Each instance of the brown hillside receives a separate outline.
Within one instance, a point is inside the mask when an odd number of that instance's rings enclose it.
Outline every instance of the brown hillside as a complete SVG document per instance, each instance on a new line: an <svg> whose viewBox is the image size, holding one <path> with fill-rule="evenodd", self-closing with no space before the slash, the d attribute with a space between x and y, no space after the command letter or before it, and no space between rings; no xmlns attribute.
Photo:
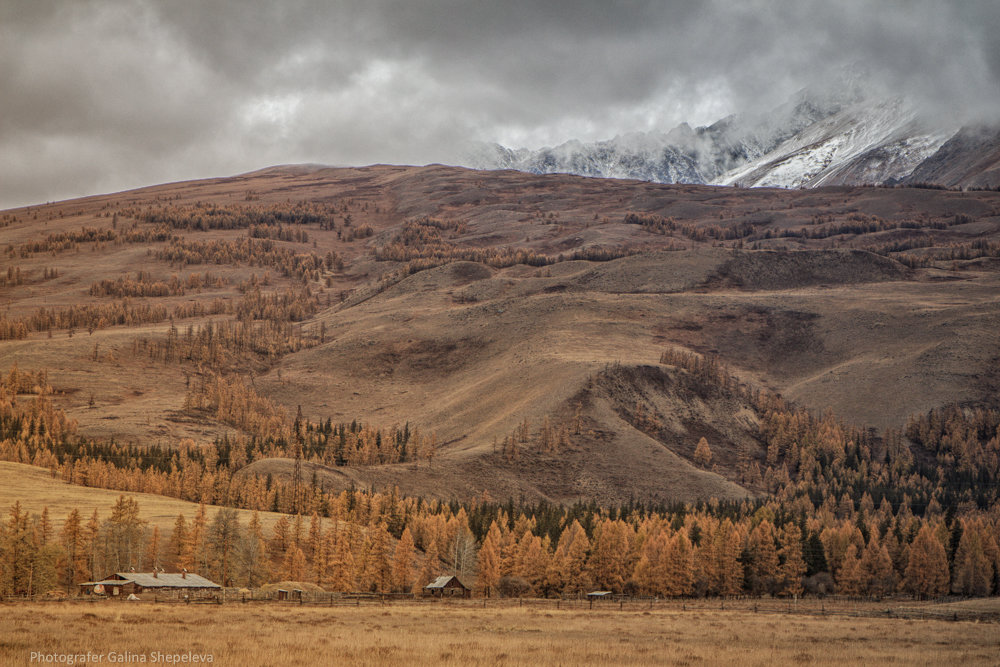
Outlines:
<svg viewBox="0 0 1000 667"><path fill-rule="evenodd" d="M757 457L764 453L752 433L757 420L747 406L731 396L700 395L684 385L684 373L662 367L611 366L583 380L576 395L565 399L535 395L539 404L530 407L513 398L514 387L505 397L517 406L506 409L501 396L490 396L490 405L508 416L545 414L533 427L540 430L546 417L554 430L565 424L567 441L546 447L537 442L515 444L516 453L506 456L501 445L481 444L496 427L492 424L446 444L440 456L432 462L360 467L334 467L306 463L301 472L302 479L313 479L330 490L373 485L383 488L397 485L410 494L438 496L443 488L460 497L487 495L494 498L546 498L567 502L601 498L610 503L623 503L635 498L664 501L683 499L740 499L749 492L725 478L737 476L736 448L745 447ZM691 462L695 445L705 435L718 445L717 470L701 470ZM245 469L247 474L292 476L294 463L287 459L268 459L255 462ZM645 429L634 420L637 403L648 413L662 419L662 429ZM573 423L576 414L582 415L577 426ZM543 385L553 390L553 382Z"/></svg>
<svg viewBox="0 0 1000 667"><path fill-rule="evenodd" d="M838 188L795 191L684 186L448 168L379 166L356 169L274 168L232 178L180 183L0 213L0 245L5 251L0 292L8 335L0 343L0 369L47 370L57 403L79 422L82 434L145 443L205 442L243 427L189 406L186 397L215 373L238 379L294 416L298 406L307 420L413 426L440 443L433 462L316 470L329 486L396 484L409 494L605 500L735 498L755 491L737 485L737 453L761 458L752 410L734 399L698 395L673 369L657 364L665 348L718 356L740 377L807 406L878 427L901 425L907 416L945 403L994 403L998 384L1000 193L916 189ZM242 315L246 327L258 327L258 343L194 359L163 345L233 321ZM585 426L554 449L541 446L542 428L566 425L578 416ZM493 450L527 421L530 434L515 458ZM711 443L717 470L702 470L693 463L694 446L703 435ZM265 299L295 293L295 306L250 305L255 288ZM284 474L291 462L262 459L246 472ZM656 429L635 423L637 405L661 422Z"/></svg>

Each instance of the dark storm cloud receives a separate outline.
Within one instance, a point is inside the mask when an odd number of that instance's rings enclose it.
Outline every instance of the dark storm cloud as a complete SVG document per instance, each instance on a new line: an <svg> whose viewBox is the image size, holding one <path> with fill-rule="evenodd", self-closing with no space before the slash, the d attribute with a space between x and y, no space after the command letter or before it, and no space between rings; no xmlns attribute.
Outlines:
<svg viewBox="0 0 1000 667"><path fill-rule="evenodd" d="M992 0L962 2L825 0L658 2L319 1L308 0L221 2L109 0L66 2L7 0L0 13L0 207L178 179L232 173L278 163L311 161L339 164L451 161L473 140L539 145L574 138L594 140L633 130L668 129L679 122L707 123L735 110L767 110L798 89L844 77L844 72L865 70L870 85L882 92L911 95L935 114L963 118L992 117L1000 107L1000 11Z"/></svg>

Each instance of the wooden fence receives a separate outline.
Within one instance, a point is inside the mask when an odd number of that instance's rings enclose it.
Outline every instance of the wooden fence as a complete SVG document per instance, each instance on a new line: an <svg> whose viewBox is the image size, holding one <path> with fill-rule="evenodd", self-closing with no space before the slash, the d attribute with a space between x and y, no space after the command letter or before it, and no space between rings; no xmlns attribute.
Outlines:
<svg viewBox="0 0 1000 667"><path fill-rule="evenodd" d="M138 601L116 600L91 596L66 598L46 597L5 597L0 601L11 604L29 602L75 604L204 604L330 607L415 606L474 609L499 609L522 608L552 611L574 611L584 613L622 613L649 612L696 613L726 611L761 614L800 615L827 617L885 618L991 622L1000 624L1000 604L965 607L963 598L945 598L923 602L910 598L896 598L878 601L868 599L831 596L824 598L787 599L763 598L710 598L688 599L613 596L609 598L491 598L457 599L424 597L406 594L339 593L304 591L299 596L290 591L283 597L276 591L227 589L224 593L212 598L181 599L142 595Z"/></svg>

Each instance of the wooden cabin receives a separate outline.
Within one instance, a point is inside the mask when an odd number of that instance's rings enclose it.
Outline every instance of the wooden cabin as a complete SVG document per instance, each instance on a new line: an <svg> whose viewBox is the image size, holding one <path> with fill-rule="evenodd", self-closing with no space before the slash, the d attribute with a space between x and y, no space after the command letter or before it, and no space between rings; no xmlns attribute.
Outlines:
<svg viewBox="0 0 1000 667"><path fill-rule="evenodd" d="M467 598L471 597L471 590L460 581L457 576L451 575L444 575L439 577L423 588L424 596L440 597L458 597Z"/></svg>
<svg viewBox="0 0 1000 667"><path fill-rule="evenodd" d="M140 595L144 593L158 597L191 598L213 597L222 591L221 586L199 575L185 572L177 573L168 573L155 571L150 573L121 572L115 573L99 581L80 583L81 592L86 595L102 595L112 598L126 598L130 595Z"/></svg>

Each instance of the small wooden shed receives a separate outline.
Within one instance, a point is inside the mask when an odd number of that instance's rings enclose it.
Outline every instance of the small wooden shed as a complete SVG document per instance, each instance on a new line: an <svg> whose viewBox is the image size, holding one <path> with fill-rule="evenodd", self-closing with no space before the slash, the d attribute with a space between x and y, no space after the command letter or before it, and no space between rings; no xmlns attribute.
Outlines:
<svg viewBox="0 0 1000 667"><path fill-rule="evenodd" d="M458 597L467 598L471 597L471 590L460 581L457 576L451 575L442 575L423 588L424 595L435 597Z"/></svg>

